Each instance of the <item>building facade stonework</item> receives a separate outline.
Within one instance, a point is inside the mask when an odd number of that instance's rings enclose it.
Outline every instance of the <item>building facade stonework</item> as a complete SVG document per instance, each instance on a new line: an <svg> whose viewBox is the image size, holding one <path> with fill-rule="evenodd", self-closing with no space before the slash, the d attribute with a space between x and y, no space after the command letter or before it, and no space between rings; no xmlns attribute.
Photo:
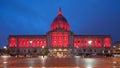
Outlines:
<svg viewBox="0 0 120 68"><path fill-rule="evenodd" d="M105 49L108 48L107 52L106 53L110 53L111 43L112 39L110 35L76 35L70 30L70 26L68 22L64 16L63 17L62 12L60 9L58 12L57 18L56 16L52 23L50 27L50 31L47 32L46 35L10 35L8 39L9 45L8 43L9 47L14 51L9 52L12 54L19 54L23 55L32 54L42 54L46 48L49 52L49 55L67 55L71 54L82 55L87 55L96 54L101 55L99 54L104 54L105 52Z"/></svg>

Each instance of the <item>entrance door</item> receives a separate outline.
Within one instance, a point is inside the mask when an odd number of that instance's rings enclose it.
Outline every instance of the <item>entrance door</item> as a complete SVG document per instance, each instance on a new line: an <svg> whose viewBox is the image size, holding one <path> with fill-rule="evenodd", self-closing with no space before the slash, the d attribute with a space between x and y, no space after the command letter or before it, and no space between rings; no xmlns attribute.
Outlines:
<svg viewBox="0 0 120 68"><path fill-rule="evenodd" d="M63 52L57 52L57 56L63 56Z"/></svg>

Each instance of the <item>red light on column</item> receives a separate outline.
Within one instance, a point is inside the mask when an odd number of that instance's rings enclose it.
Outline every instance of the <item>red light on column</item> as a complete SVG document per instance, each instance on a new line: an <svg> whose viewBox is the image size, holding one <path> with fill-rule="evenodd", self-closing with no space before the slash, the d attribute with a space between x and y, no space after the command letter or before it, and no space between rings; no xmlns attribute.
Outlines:
<svg viewBox="0 0 120 68"><path fill-rule="evenodd" d="M40 38L39 44L41 48L42 46L42 40Z"/></svg>
<svg viewBox="0 0 120 68"><path fill-rule="evenodd" d="M104 46L106 47L110 47L111 43L111 42L110 38L105 38L104 41Z"/></svg>
<svg viewBox="0 0 120 68"><path fill-rule="evenodd" d="M95 46L98 47L102 47L102 39L100 38L96 38L95 41Z"/></svg>
<svg viewBox="0 0 120 68"><path fill-rule="evenodd" d="M77 46L77 39L75 37L74 42L74 48L78 47Z"/></svg>
<svg viewBox="0 0 120 68"><path fill-rule="evenodd" d="M21 43L21 41L22 40L18 39L18 47L20 47Z"/></svg>
<svg viewBox="0 0 120 68"><path fill-rule="evenodd" d="M39 40L36 40L36 47L40 46L39 45Z"/></svg>
<svg viewBox="0 0 120 68"><path fill-rule="evenodd" d="M102 47L102 40L100 38L98 41L98 46L101 47Z"/></svg>
<svg viewBox="0 0 120 68"><path fill-rule="evenodd" d="M29 47L29 40L26 40L26 47Z"/></svg>
<svg viewBox="0 0 120 68"><path fill-rule="evenodd" d="M88 44L88 39L86 38L85 37L84 42L85 47L89 48L88 47L89 45Z"/></svg>
<svg viewBox="0 0 120 68"><path fill-rule="evenodd" d="M10 38L9 43L10 47L15 47L16 45L16 38Z"/></svg>
<svg viewBox="0 0 120 68"><path fill-rule="evenodd" d="M46 47L46 39L43 40L44 44L43 46Z"/></svg>
<svg viewBox="0 0 120 68"><path fill-rule="evenodd" d="M21 39L21 47L23 47L23 39Z"/></svg>

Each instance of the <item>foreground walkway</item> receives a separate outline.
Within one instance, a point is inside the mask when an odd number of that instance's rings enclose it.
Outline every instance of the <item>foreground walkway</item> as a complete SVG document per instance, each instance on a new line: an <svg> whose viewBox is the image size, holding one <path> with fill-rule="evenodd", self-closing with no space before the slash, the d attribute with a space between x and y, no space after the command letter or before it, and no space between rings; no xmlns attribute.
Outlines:
<svg viewBox="0 0 120 68"><path fill-rule="evenodd" d="M13 57L0 57L0 68L57 68L55 67L60 68L120 68L120 58L82 58L78 56L68 57L49 57L45 56L45 57L40 56L38 57L34 57L30 58L20 57L19 58Z"/></svg>

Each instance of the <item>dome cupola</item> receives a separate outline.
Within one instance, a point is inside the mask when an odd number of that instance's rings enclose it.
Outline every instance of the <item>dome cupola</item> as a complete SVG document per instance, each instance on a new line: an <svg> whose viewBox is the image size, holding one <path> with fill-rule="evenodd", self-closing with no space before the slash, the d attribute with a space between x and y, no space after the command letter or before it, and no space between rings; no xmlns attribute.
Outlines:
<svg viewBox="0 0 120 68"><path fill-rule="evenodd" d="M52 23L50 29L51 27L51 31L57 30L60 29L68 31L70 30L70 26L67 21L66 18L62 15L62 11L63 10L59 9L57 17L54 19Z"/></svg>

